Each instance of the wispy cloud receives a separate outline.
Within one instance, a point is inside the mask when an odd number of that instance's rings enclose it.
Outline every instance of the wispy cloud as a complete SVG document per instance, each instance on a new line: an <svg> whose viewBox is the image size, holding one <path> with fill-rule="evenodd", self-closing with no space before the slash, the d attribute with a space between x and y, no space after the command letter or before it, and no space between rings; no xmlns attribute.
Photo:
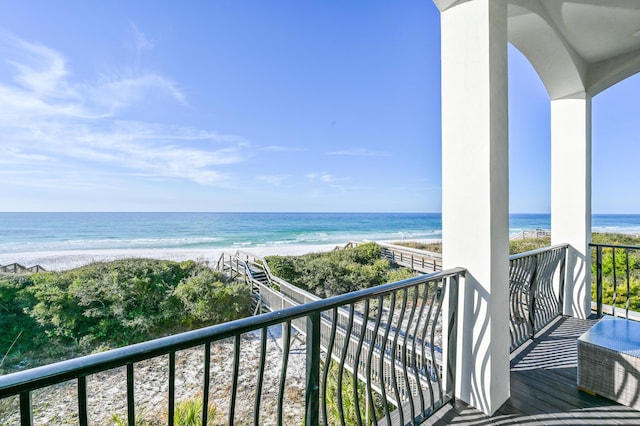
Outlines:
<svg viewBox="0 0 640 426"><path fill-rule="evenodd" d="M140 31L136 24L132 22L130 25L133 33L136 47L139 51L153 49L154 45L153 41L148 38L142 31Z"/></svg>
<svg viewBox="0 0 640 426"><path fill-rule="evenodd" d="M107 115L113 116L127 107L139 105L149 98L155 98L159 93L167 95L172 99L185 105L186 99L176 83L161 75L150 73L137 75L129 70L119 74L102 75L97 84L84 85L82 94L84 99Z"/></svg>
<svg viewBox="0 0 640 426"><path fill-rule="evenodd" d="M31 91L36 94L48 96L68 96L70 93L63 80L67 73L64 58L52 50L45 47L24 42L20 42L21 46L26 53L34 60L32 64L22 63L12 60L6 60L18 71L13 79L25 89Z"/></svg>
<svg viewBox="0 0 640 426"><path fill-rule="evenodd" d="M257 179L262 182L266 183L273 186L281 186L285 181L288 177L287 176L277 175L264 175L262 176L258 176Z"/></svg>
<svg viewBox="0 0 640 426"><path fill-rule="evenodd" d="M347 149L335 151L328 152L327 155L355 156L360 157L385 157L390 156L390 153L382 151L375 151L364 148L350 148L352 149Z"/></svg>
<svg viewBox="0 0 640 426"><path fill-rule="evenodd" d="M299 152L308 151L308 148L298 147L281 146L277 145L269 145L271 146L266 146L259 149L263 151L274 152Z"/></svg>
<svg viewBox="0 0 640 426"><path fill-rule="evenodd" d="M0 79L0 129L4 151L0 161L3 166L0 175L6 177L18 170L35 173L42 168L42 163L72 163L79 173L96 173L96 168L112 177L124 172L133 175L185 179L204 185L218 185L226 182L227 177L222 167L244 161L243 150L249 143L241 137L173 124L163 124L136 120L130 115L126 118L120 113L127 108L153 108L159 93L165 93L167 100L178 106L186 103L185 97L175 82L157 72L137 72L128 67L122 67L123 71L101 75L92 81L73 81L63 54L50 47L26 41L5 33L0 33L0 50L3 54L4 64L0 62L0 75L8 75L9 79ZM150 49L154 44L132 23L137 49Z"/></svg>
<svg viewBox="0 0 640 426"><path fill-rule="evenodd" d="M305 176L311 182L320 182L328 184L334 184L339 182L343 182L349 180L346 178L339 178L332 174L326 173L310 173Z"/></svg>

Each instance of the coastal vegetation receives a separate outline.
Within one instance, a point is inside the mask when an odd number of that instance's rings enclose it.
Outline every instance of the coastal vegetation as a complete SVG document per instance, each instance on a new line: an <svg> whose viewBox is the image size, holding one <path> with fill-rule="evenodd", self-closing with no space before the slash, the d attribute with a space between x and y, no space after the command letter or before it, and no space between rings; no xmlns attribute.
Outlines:
<svg viewBox="0 0 640 426"><path fill-rule="evenodd" d="M60 272L41 272L30 274L0 274L0 346L0 374L90 353L127 345L191 329L232 320L250 315L252 296L249 287L194 261L177 262L161 260L131 258L107 262L97 262L78 268ZM374 242L343 250L295 257L273 256L267 258L273 272L281 278L324 297L404 279L415 275L407 269L393 267L388 260L381 258L381 248Z"/></svg>
<svg viewBox="0 0 640 426"><path fill-rule="evenodd" d="M28 275L0 274L0 330L0 374L60 359L131 344L190 329L244 317L250 315L251 295L248 286L233 281L203 264L192 261L178 262L147 259L125 259L109 262L99 262L65 272L41 272Z"/></svg>
<svg viewBox="0 0 640 426"><path fill-rule="evenodd" d="M613 305L614 289L613 282L614 268L616 273L615 306L625 308L629 300L629 309L640 313L640 250L628 250L628 259L624 249L615 249L615 269L613 250L605 247L602 252L603 303L607 305ZM592 233L592 242L596 244L603 244L629 246L640 246L640 236L628 234L608 233ZM510 240L510 254L516 254L551 246L551 241L549 237ZM442 243L399 242L395 244L441 253L442 251ZM592 249L592 300L596 300L596 252ZM627 288L627 261L629 272L629 288Z"/></svg>
<svg viewBox="0 0 640 426"><path fill-rule="evenodd" d="M428 251L436 253L442 253L442 242L438 241L432 242L427 242L405 241L400 241L398 242L394 242L393 244L407 247L415 249Z"/></svg>
<svg viewBox="0 0 640 426"><path fill-rule="evenodd" d="M359 245L353 248L322 253L313 253L301 256L268 256L266 259L273 273L288 282L324 298L357 290L409 278L416 275L408 268L396 268L388 260L381 257L381 247L374 242Z"/></svg>
<svg viewBox="0 0 640 426"><path fill-rule="evenodd" d="M250 314L251 294L246 285L238 283L200 263L192 261L179 262L145 259L125 259L109 262L96 262L83 267L61 272L41 272L30 274L0 274L0 366L0 374L52 361L139 342L161 336L244 317ZM413 273L407 269L394 267L388 260L381 257L381 247L374 243L365 243L349 249L298 256L268 256L267 260L274 274L321 297L336 295L411 277ZM612 249L604 249L602 258L603 272L603 298L605 304L612 304L614 296L613 273L616 273L616 306L625 308L628 300L630 309L640 311L640 252L631 250L628 257L622 249L615 250L615 262ZM640 237L626 234L593 233L593 243L640 246ZM549 237L510 241L510 254L518 253L549 246ZM441 251L441 243L401 243L406 246L437 252ZM595 301L596 258L592 251L593 297ZM629 287L627 291L627 263L629 268Z"/></svg>
<svg viewBox="0 0 640 426"><path fill-rule="evenodd" d="M61 359L130 344L199 327L227 321L250 315L252 296L247 284L233 281L202 263L191 261L179 262L145 259L124 259L111 262L99 262L64 272L41 272L30 274L0 274L0 369L1 374ZM349 249L298 256L270 256L266 258L273 273L291 283L321 296L326 297L408 278L414 275L409 269L393 267L388 260L381 257L381 247L374 243L365 243ZM628 300L630 310L640 311L640 251L631 251L604 249L602 259L604 304L614 303L613 274L617 275L616 306L624 308ZM330 423L337 422L342 415L349 424L367 416L364 403L368 398L362 384L353 382L353 375L345 371L340 375L332 364L327 384ZM176 424L198 424L198 415L202 408L200 399L182 400L176 407ZM603 234L593 233L593 243L640 246L640 237L620 234ZM509 250L513 254L550 246L550 238L511 240ZM441 253L441 244L404 243L399 244ZM159 424L164 420L154 414L145 417L142 412L138 424ZM375 399L371 416L380 417L382 404ZM340 414L335 403L340 398L345 404L345 411ZM596 276L595 254L592 250L592 275ZM211 418L215 416L216 408L213 404L209 407ZM123 420L114 414L112 421L117 424ZM627 266L629 270L629 290L627 294ZM595 301L595 284L592 291Z"/></svg>
<svg viewBox="0 0 640 426"><path fill-rule="evenodd" d="M602 269L603 303L612 306L615 295L615 306L624 309L629 303L629 309L640 313L640 250L631 250L602 248ZM594 233L592 239L593 243L627 246L640 246L640 237L634 235L606 233ZM592 300L596 300L596 251L592 250ZM615 276L616 286L614 291L614 272Z"/></svg>
<svg viewBox="0 0 640 426"><path fill-rule="evenodd" d="M365 383L361 381L354 383L355 378L353 374L346 370L340 371L338 364L332 361L330 365L326 386L327 390L326 402L327 406L327 422L329 425L354 424L371 424L367 420L373 418L377 420L384 416L384 404L381 395L376 392L372 392L373 405L369 405L369 396L366 389ZM356 389L354 393L354 384Z"/></svg>
<svg viewBox="0 0 640 426"><path fill-rule="evenodd" d="M543 237L539 238L514 239L509 241L509 253L511 255L533 250L540 248L547 247L551 245L550 237ZM401 241L393 244L400 245L416 249L424 250L442 254L442 242L433 242L425 243L408 241L410 242Z"/></svg>
<svg viewBox="0 0 640 426"><path fill-rule="evenodd" d="M514 239L509 241L509 254L511 255L523 253L529 251L536 250L542 248L551 246L551 237L540 237L536 238Z"/></svg>
<svg viewBox="0 0 640 426"><path fill-rule="evenodd" d="M202 426L202 395L180 401L175 405L174 418L173 426ZM163 416L151 415L142 412L136 415L135 425L140 426L159 426L167 424L168 415L166 412ZM206 426L211 426L219 424L216 420L217 409L214 405L210 403L207 409L208 420ZM127 419L120 416L114 413L111 420L115 426L123 426L128 425Z"/></svg>

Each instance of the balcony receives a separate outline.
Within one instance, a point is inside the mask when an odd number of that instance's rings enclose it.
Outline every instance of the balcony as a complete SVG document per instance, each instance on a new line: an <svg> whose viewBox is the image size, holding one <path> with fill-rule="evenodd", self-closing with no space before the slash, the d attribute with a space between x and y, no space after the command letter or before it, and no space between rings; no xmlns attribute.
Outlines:
<svg viewBox="0 0 640 426"><path fill-rule="evenodd" d="M562 245L510 257L510 332L511 346L510 373L511 397L491 418L455 398L457 336L460 326L457 321L457 289L465 280L466 270L455 269L334 297L295 305L291 288L281 295L291 301L291 307L224 324L0 377L0 397L3 409L15 414L3 413L3 421L28 425L50 421L40 417L43 391L63 393L77 402L71 412L61 414L58 420L74 424L104 423L105 419L96 417L96 396L91 387L107 372L117 370L122 378L121 394L112 414L132 425L141 420L150 386L145 383L144 371L148 371L148 362L166 372L165 382L153 391L155 400L162 400L164 424L174 424L179 400L184 396L184 372L177 361L187 352L199 354L189 361L197 364L201 382L189 397L198 399L201 407L209 407L214 386L228 389L225 403L216 402L217 413L211 423L212 412L199 407L197 415L203 424L340 424L488 424L637 424L638 411L578 390L576 383L576 339L596 322L595 317L584 320L561 315L567 248ZM237 259L228 261L253 286L249 261ZM629 281L626 271L609 283L622 290ZM274 326L282 329L275 348L269 338ZM602 246L595 249L597 265L602 265ZM600 278L598 288L602 288L602 273L594 274ZM221 345L229 350L221 356ZM604 310L594 305L595 312Z"/></svg>
<svg viewBox="0 0 640 426"><path fill-rule="evenodd" d="M594 324L595 319L583 320L573 318L563 317L556 320L552 325L514 355L511 360L511 398L491 417L461 402L449 405L424 424L433 425L531 425L537 424L552 425L634 425L638 423L638 411L599 396L594 396L578 390L576 386L576 339Z"/></svg>
<svg viewBox="0 0 640 426"><path fill-rule="evenodd" d="M511 398L491 417L459 401L444 408L424 424L431 425L608 425L636 425L640 415L638 411L599 396L595 396L578 390L576 374L577 370L576 342L578 337L585 332L595 323L595 319L584 320L568 317L560 317L521 349L512 355L510 367Z"/></svg>
<svg viewBox="0 0 640 426"><path fill-rule="evenodd" d="M592 291L595 295L590 318L585 319L563 316L556 316L530 340L526 341L511 354L510 365L510 377L511 395L508 401L491 416L485 414L459 401L449 405L441 410L425 423L429 425L517 425L548 424L577 425L590 424L605 425L609 424L624 425L637 424L640 413L636 410L602 397L581 391L577 388L577 339L594 325L603 314L639 320L640 314L630 309L632 274L634 254L640 253L640 247L591 244L594 274ZM514 261L518 261L519 256L512 256L511 294L514 295ZM522 255L521 259L531 258L531 253ZM634 381L630 374L626 380ZM603 299L603 291L609 295ZM628 364L625 368L634 368Z"/></svg>

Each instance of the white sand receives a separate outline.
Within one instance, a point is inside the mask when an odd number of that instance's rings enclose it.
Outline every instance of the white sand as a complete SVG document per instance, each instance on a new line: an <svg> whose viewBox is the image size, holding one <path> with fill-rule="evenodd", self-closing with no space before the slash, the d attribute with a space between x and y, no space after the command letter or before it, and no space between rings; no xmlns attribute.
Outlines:
<svg viewBox="0 0 640 426"><path fill-rule="evenodd" d="M178 261L189 260L189 259L208 262L212 264L218 261L223 252L231 254L236 252L238 248L202 249L172 249L123 249L101 250L56 251L40 252L6 253L0 253L0 265L18 263L26 267L37 265L51 271L60 271L74 268L98 261L106 261L127 258L151 258ZM334 244L319 245L264 246L252 247L242 250L257 256L281 255L286 256L293 256L316 252L324 252L332 250L337 246Z"/></svg>
<svg viewBox="0 0 640 426"><path fill-rule="evenodd" d="M190 249L172 248L150 249L98 249L63 251L44 251L9 253L0 253L0 265L6 265L14 263L18 263L23 266L28 267L39 265L49 271L59 271L71 269L94 262L128 258L149 258L178 261L191 260L203 261L213 265L218 261L222 253L232 254L239 250L263 257L272 255L295 256L319 252L325 252L334 250L336 246L343 247L347 244L346 240L343 244L291 245L278 245L241 248L236 247L209 249ZM425 243L439 242L439 239L415 239L410 241ZM392 243L396 241L380 241L383 242Z"/></svg>

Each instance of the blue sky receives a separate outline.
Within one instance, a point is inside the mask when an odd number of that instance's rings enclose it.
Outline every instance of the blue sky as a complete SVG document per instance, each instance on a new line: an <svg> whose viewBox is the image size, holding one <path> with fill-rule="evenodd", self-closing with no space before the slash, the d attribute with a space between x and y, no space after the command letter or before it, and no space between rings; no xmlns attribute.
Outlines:
<svg viewBox="0 0 640 426"><path fill-rule="evenodd" d="M278 1L108 2L69 0L62 2L38 1L0 2L0 178L3 194L0 211L339 211L438 212L441 206L440 56L439 13L431 1ZM638 108L640 79L636 76L593 98L593 211L601 213L640 213L640 197L634 196L636 162L640 155ZM510 203L512 212L549 212L549 103L544 88L526 60L510 46Z"/></svg>

